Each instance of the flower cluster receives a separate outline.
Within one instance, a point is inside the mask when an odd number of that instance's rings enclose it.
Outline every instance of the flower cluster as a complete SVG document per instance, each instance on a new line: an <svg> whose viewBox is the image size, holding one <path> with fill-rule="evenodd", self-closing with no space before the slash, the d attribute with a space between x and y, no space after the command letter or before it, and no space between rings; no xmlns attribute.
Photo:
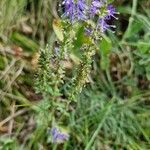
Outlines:
<svg viewBox="0 0 150 150"><path fill-rule="evenodd" d="M65 13L64 15L69 17L70 21L72 22L76 20L84 20L88 19L86 17L86 9L87 7L85 3L85 0L77 0L76 2L73 0L64 0L63 3L63 4L65 7Z"/></svg>
<svg viewBox="0 0 150 150"><path fill-rule="evenodd" d="M107 22L112 18L118 19L114 16L117 14L118 14L112 4L108 4L107 1L108 0L92 0L90 4L88 2L87 4L85 0L64 0L63 2L64 8L65 6L65 11L64 16L69 17L71 23L75 22L76 21L85 21L90 20L94 21L97 20L96 23L96 29L98 29L102 32L110 28L115 28L115 26L111 25L110 26Z"/></svg>
<svg viewBox="0 0 150 150"><path fill-rule="evenodd" d="M63 141L68 139L69 137L70 136L66 133L62 133L58 128L54 127L53 127L50 132L52 139L52 143L60 142L64 142Z"/></svg>

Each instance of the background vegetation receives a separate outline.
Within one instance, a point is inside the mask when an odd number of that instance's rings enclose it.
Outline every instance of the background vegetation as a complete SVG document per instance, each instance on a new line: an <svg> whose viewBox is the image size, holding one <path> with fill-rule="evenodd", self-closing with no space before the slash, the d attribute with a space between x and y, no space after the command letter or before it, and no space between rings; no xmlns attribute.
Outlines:
<svg viewBox="0 0 150 150"><path fill-rule="evenodd" d="M67 114L69 119L63 125L69 128L66 129L70 136L69 140L62 144L52 144L49 139L50 137L49 133L45 130L45 126L38 128L37 123L43 122L43 118L47 118L51 114L43 109L48 106L43 102L41 94L36 94L33 84L35 77L40 48L45 48L46 44L51 44L55 37L52 27L53 14L55 10L54 2L50 0L23 0L1 0L0 3L0 149L5 150L28 150L32 149L47 150L53 149L76 150L84 149L88 150L107 150L116 149L121 150L125 149L130 150L150 150L150 110L150 21L150 0L117 0L113 2L120 14L119 19L113 22L117 26L116 33L107 32L106 41L102 41L105 47L100 47L95 56L92 65L92 71L89 76L87 85L79 95L77 99L77 103L72 103L69 114ZM68 73L67 80L69 80L71 68L74 66L76 56L72 56L72 60L68 60L65 62Z"/></svg>

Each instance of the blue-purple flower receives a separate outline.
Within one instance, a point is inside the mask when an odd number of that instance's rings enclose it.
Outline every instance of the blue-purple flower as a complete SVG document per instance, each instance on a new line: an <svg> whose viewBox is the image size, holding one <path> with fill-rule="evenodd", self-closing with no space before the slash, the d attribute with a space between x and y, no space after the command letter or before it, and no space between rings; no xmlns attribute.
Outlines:
<svg viewBox="0 0 150 150"><path fill-rule="evenodd" d="M70 136L66 133L62 133L58 128L54 127L53 127L50 132L52 139L52 143L63 142L63 141L68 139L69 137Z"/></svg>
<svg viewBox="0 0 150 150"><path fill-rule="evenodd" d="M85 30L85 34L88 35L90 35L92 33L92 29L88 27L87 27L83 30Z"/></svg>
<svg viewBox="0 0 150 150"><path fill-rule="evenodd" d="M92 0L92 1L91 5L89 9L89 13L90 17L94 17L97 13L100 8L103 4L103 2L99 0Z"/></svg>
<svg viewBox="0 0 150 150"><path fill-rule="evenodd" d="M75 21L76 20L85 20L87 19L86 12L86 6L87 8L85 1L86 0L77 0L76 2L73 0L64 0L63 3L63 4L65 7L65 12L64 16L68 16L71 22Z"/></svg>
<svg viewBox="0 0 150 150"><path fill-rule="evenodd" d="M109 21L112 17L113 18L117 19L118 18L114 15L118 14L112 4L107 4L107 0L93 0L91 1L91 5L89 4L88 6L87 3L86 4L85 0L64 0L63 3L65 6L65 16L69 17L71 22L72 23L76 21L81 21L79 20L86 21L89 19L90 19L95 22L97 19L97 22L96 29L100 31L100 32L104 32L108 29L113 28L115 28L115 26L111 25L108 24L108 19ZM90 33L87 29L89 28L85 27L85 31L88 33Z"/></svg>
<svg viewBox="0 0 150 150"><path fill-rule="evenodd" d="M97 24L97 28L98 30L99 28L102 33L106 31L108 28L109 30L110 25L107 24L104 17L99 17Z"/></svg>
<svg viewBox="0 0 150 150"><path fill-rule="evenodd" d="M117 17L115 15L119 13L115 11L117 10L112 6L114 5L110 4L108 5L107 6L107 14L105 18L109 20L109 18L110 20L112 16L114 18L117 19Z"/></svg>
<svg viewBox="0 0 150 150"><path fill-rule="evenodd" d="M65 12L64 16L68 16L71 22L74 20L75 16L74 17L75 11L75 5L74 0L64 0L63 3L63 4L65 8Z"/></svg>
<svg viewBox="0 0 150 150"><path fill-rule="evenodd" d="M87 7L85 3L85 0L78 0L76 3L76 16L78 20L86 20L87 19L86 12Z"/></svg>

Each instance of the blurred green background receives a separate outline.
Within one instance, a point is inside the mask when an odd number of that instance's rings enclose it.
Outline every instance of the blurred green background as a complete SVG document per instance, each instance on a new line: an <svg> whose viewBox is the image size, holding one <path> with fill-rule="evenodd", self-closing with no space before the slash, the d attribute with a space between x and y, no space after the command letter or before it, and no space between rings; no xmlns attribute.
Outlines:
<svg viewBox="0 0 150 150"><path fill-rule="evenodd" d="M113 2L119 13L118 20L112 20L112 24L117 26L115 33L109 32L106 33L106 40L103 40L102 45L94 58L92 69L87 86L85 87L79 97L76 105L69 115L69 122L65 123L70 127L70 138L65 144L51 144L46 138L46 132L40 140L29 141L32 136L38 136L38 132L32 134L35 128L34 115L31 106L40 102L41 98L41 94L36 94L33 85L33 81L37 66L39 54L39 49L45 47L47 43L50 44L54 41L55 37L52 27L53 14L60 9L59 6L56 8L53 0L0 0L0 149L5 150L18 150L22 149L28 150L32 149L39 150L61 149L74 150L86 149L93 150L125 150L150 150L150 143L149 139L150 135L150 62L150 0L117 0ZM69 72L73 62L65 62Z"/></svg>

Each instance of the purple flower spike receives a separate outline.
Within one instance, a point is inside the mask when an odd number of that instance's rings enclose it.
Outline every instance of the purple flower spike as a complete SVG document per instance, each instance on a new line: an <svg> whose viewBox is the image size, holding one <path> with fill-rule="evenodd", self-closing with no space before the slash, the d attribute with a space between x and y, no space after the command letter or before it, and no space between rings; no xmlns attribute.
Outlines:
<svg viewBox="0 0 150 150"><path fill-rule="evenodd" d="M88 28L83 29L85 30L85 34L89 36L92 32L92 29Z"/></svg>
<svg viewBox="0 0 150 150"><path fill-rule="evenodd" d="M78 20L86 20L87 18L86 13L85 15L87 7L84 0L78 0L76 4L76 6L77 16L76 16Z"/></svg>
<svg viewBox="0 0 150 150"><path fill-rule="evenodd" d="M68 16L69 17L71 22L74 20L75 16L74 17L75 9L75 5L74 0L64 0L63 3L65 7L65 12L64 16Z"/></svg>
<svg viewBox="0 0 150 150"><path fill-rule="evenodd" d="M108 28L109 30L110 25L107 24L104 17L101 17L98 19L97 28L99 28L102 33L106 31Z"/></svg>
<svg viewBox="0 0 150 150"><path fill-rule="evenodd" d="M71 22L73 22L75 19L80 20L86 20L87 18L86 13L85 15L87 7L85 1L86 0L77 0L76 2L73 0L64 0L63 3L65 7L65 12L64 16L68 16L69 17Z"/></svg>
<svg viewBox="0 0 150 150"><path fill-rule="evenodd" d="M109 28L116 28L116 26L115 25L111 25L107 24L106 19L105 21L105 17L99 17L97 25L97 29L101 29L100 30L102 33L106 31L107 30L111 30L109 31L114 32Z"/></svg>
<svg viewBox="0 0 150 150"><path fill-rule="evenodd" d="M64 142L63 141L68 139L69 137L70 136L66 133L62 133L58 128L54 127L51 129L52 143L60 142Z"/></svg>
<svg viewBox="0 0 150 150"><path fill-rule="evenodd" d="M115 14L118 14L119 13L115 11L117 10L112 6L114 5L110 4L107 6L107 12L106 19L108 20L112 17L116 19L118 19L116 16L115 18Z"/></svg>
<svg viewBox="0 0 150 150"><path fill-rule="evenodd" d="M63 3L65 7L65 16L69 17L71 22L71 23L75 21L87 21L85 20L89 19L93 21L95 21L98 17L96 29L98 29L102 32L106 32L105 31L110 29L111 28L115 28L115 26L107 24L108 20L111 20L109 19L113 18L117 19L118 18L114 15L118 14L112 4L107 4L107 0L91 0L91 5L87 5L86 1L84 0L63 0ZM86 26L85 28L85 33L90 35L91 33L91 32ZM104 12L105 9L105 14Z"/></svg>
<svg viewBox="0 0 150 150"><path fill-rule="evenodd" d="M93 0L90 8L90 16L93 17L94 17L97 12L103 4L104 3L98 0Z"/></svg>

